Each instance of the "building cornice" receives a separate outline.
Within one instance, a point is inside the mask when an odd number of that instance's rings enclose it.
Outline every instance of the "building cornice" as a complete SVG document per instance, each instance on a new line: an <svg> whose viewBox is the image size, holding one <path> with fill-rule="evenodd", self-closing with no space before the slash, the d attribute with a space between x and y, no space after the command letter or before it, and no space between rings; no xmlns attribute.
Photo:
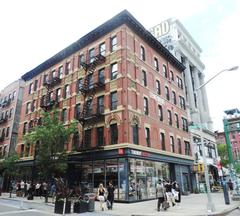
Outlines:
<svg viewBox="0 0 240 216"><path fill-rule="evenodd" d="M26 81L29 80L51 67L58 63L64 59L75 53L79 50L83 48L120 26L125 24L131 29L140 37L151 47L157 52L161 55L165 57L169 62L179 70L182 71L185 69L185 66L174 57L155 37L148 31L126 10L124 10L114 17L98 27L67 47L36 67L25 74L21 77Z"/></svg>

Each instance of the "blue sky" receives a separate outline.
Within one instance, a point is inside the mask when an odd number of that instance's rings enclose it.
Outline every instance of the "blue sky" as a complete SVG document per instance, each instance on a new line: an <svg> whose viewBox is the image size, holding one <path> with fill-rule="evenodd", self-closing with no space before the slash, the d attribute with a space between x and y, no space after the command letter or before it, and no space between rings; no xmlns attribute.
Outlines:
<svg viewBox="0 0 240 216"><path fill-rule="evenodd" d="M196 1L190 0L149 0L145 1L133 0L100 0L85 1L75 0L9 0L7 1L0 1L0 24L1 28L0 41L0 56L1 68L0 89L17 79L22 75L81 37L118 13L124 9L128 10L147 28L157 25L162 21L172 17L178 18L184 25L189 32L202 49L202 60L206 67L205 72L207 79L223 69L236 65L240 65L239 56L240 45L239 40L240 1L236 0L200 0ZM231 108L240 107L240 102L238 92L240 92L239 82L240 78L240 70L227 74L223 74L215 80L207 85L208 95L211 115L214 122L215 129L222 129L222 124L223 110Z"/></svg>

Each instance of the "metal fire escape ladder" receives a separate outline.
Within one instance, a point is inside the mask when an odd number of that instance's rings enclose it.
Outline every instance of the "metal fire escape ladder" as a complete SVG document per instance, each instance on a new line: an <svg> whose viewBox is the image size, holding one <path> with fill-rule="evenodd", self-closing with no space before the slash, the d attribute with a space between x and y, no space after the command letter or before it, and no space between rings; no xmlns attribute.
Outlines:
<svg viewBox="0 0 240 216"><path fill-rule="evenodd" d="M105 61L105 57L100 54L96 56L95 56L92 62L88 63L82 62L80 63L83 68L85 71L85 75L83 83L79 90L83 96L83 106L82 111L80 114L79 122L82 126L82 147L80 148L84 149L85 145L85 137L84 139L85 134L84 129L86 124L86 122L89 126L94 124L96 119L92 118L94 114L93 111L93 102L96 92L96 88L98 84L90 83L90 75L93 75L97 66L101 64Z"/></svg>

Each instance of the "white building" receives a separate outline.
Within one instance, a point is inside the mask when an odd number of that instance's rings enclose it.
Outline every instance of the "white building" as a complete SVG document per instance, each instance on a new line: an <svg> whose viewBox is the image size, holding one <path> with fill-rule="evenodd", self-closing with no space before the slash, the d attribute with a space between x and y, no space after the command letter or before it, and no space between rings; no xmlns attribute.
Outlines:
<svg viewBox="0 0 240 216"><path fill-rule="evenodd" d="M210 172L216 178L218 174L216 166L216 158L218 157L216 143L213 131L212 122L209 112L208 102L207 95L205 87L201 88L198 92L197 96L194 90L204 83L204 72L205 67L200 58L200 55L202 51L198 44L195 41L179 20L175 19L169 19L153 27L149 30L177 59L184 64L186 68L183 74L184 83L187 102L187 106L189 106L190 113L189 114L192 121L189 128L191 135L193 147L193 153L195 153L195 160L197 164L203 162L202 155L202 150L200 144L200 132L199 127L201 126L203 130L203 134L202 134L205 145L205 150ZM199 175L198 181L204 181L203 175ZM199 117L201 120L201 124L200 126Z"/></svg>

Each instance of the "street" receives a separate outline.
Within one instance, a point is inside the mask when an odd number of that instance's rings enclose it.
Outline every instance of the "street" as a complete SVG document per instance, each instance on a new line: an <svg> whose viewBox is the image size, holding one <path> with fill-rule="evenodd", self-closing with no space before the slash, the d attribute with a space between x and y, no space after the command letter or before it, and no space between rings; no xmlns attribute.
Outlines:
<svg viewBox="0 0 240 216"><path fill-rule="evenodd" d="M54 214L49 213L45 210L41 209L42 207L43 206L36 203L22 203L22 207L21 205L21 201L11 200L0 200L0 215L8 215L29 216L52 215ZM45 208L46 210L46 207Z"/></svg>

